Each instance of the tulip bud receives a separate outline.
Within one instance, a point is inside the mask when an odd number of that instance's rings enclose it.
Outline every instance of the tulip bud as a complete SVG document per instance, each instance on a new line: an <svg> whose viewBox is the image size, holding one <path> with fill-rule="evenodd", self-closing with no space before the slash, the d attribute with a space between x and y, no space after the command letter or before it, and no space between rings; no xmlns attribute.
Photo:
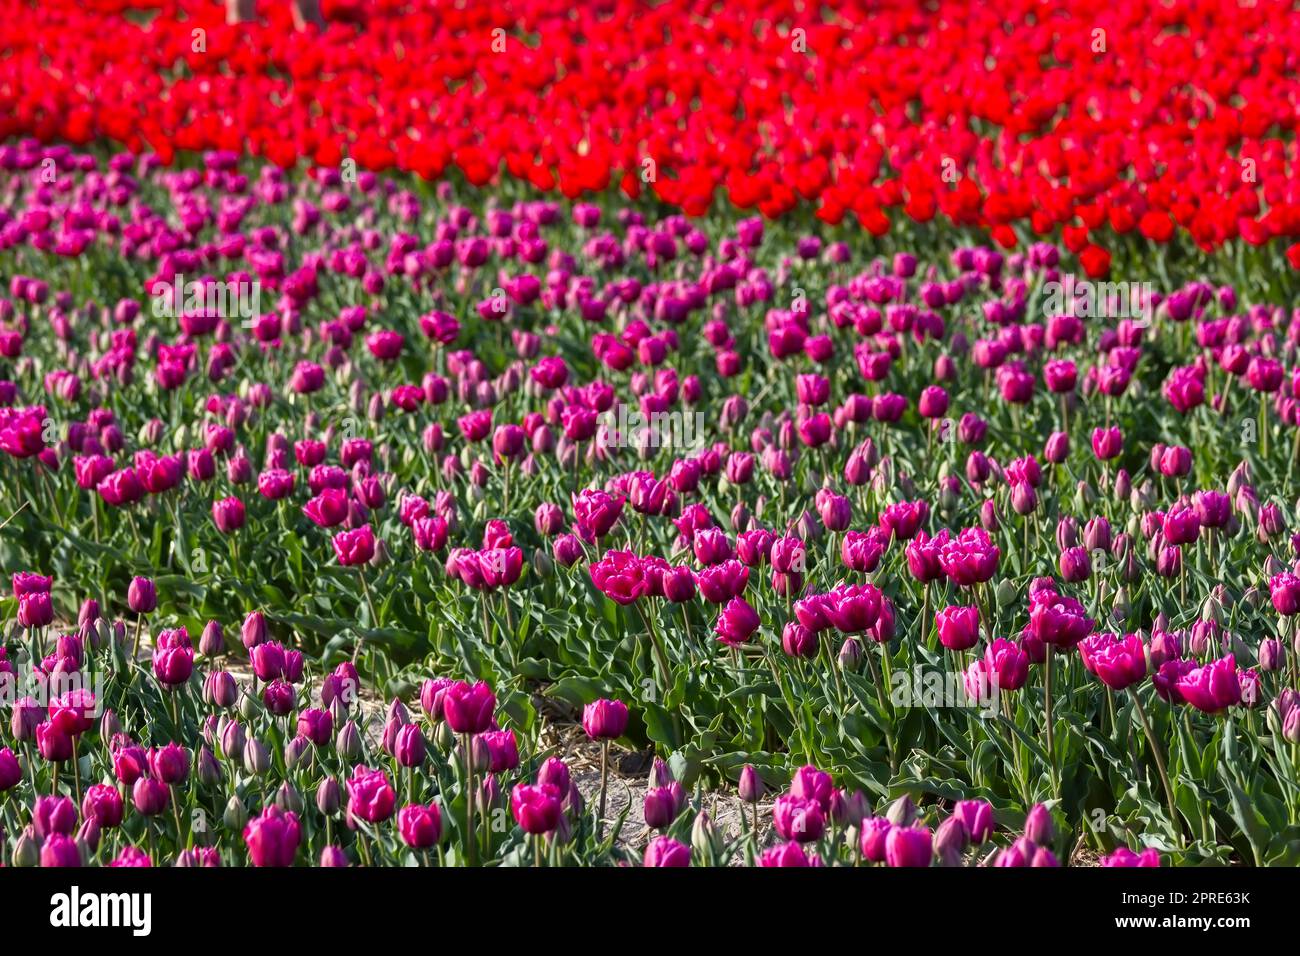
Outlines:
<svg viewBox="0 0 1300 956"><path fill-rule="evenodd" d="M1222 626L1224 619L1224 615L1222 606L1214 595L1210 595L1203 603L1201 611L1201 620L1208 622L1212 621L1217 625Z"/></svg>
<svg viewBox="0 0 1300 956"><path fill-rule="evenodd" d="M284 811L296 814L302 813L303 807L303 800L295 787L290 782L285 780L275 794L274 801L275 806Z"/></svg>
<svg viewBox="0 0 1300 956"><path fill-rule="evenodd" d="M207 745L202 744L196 759L196 771L199 781L206 786L213 786L221 782L223 778L222 772L211 749Z"/></svg>
<svg viewBox="0 0 1300 956"><path fill-rule="evenodd" d="M1285 741L1293 745L1300 742L1300 706L1293 706L1287 714L1282 727L1282 735Z"/></svg>
<svg viewBox="0 0 1300 956"><path fill-rule="evenodd" d="M663 760L656 756L652 763L652 768L648 780L648 788L653 789L666 788L676 781L671 770Z"/></svg>
<svg viewBox="0 0 1300 956"><path fill-rule="evenodd" d="M1117 622L1127 620L1131 613L1131 606L1127 588L1121 585L1117 590L1112 604L1113 616Z"/></svg>
<svg viewBox="0 0 1300 956"><path fill-rule="evenodd" d="M452 749L455 743L455 734L446 721L439 721L435 728L434 737L437 748L444 753Z"/></svg>
<svg viewBox="0 0 1300 956"><path fill-rule="evenodd" d="M325 777L317 787L315 798L317 808L324 816L331 816L338 812L341 805L341 789L334 777Z"/></svg>
<svg viewBox="0 0 1300 956"><path fill-rule="evenodd" d="M254 647L264 643L267 639L267 629L264 616L259 612L252 612L246 618L241 629L241 641L246 649L250 650Z"/></svg>
<svg viewBox="0 0 1300 956"><path fill-rule="evenodd" d="M295 736L285 744L284 755L286 767L290 769L294 769L305 763L309 766L314 754L311 742L306 736Z"/></svg>
<svg viewBox="0 0 1300 956"><path fill-rule="evenodd" d="M236 720L223 718L218 730L218 743L221 754L228 761L242 760L242 756L246 741L246 736L243 725Z"/></svg>
<svg viewBox="0 0 1300 956"><path fill-rule="evenodd" d="M576 819L582 816L585 809L585 800L578 788L576 783L571 781L569 787L568 794L564 804L565 808L572 817Z"/></svg>
<svg viewBox="0 0 1300 956"><path fill-rule="evenodd" d="M222 820L226 828L234 832L241 832L248 818L247 811L243 803L237 795L232 795L229 800L223 813Z"/></svg>
<svg viewBox="0 0 1300 956"><path fill-rule="evenodd" d="M763 780L752 765L746 764L742 770L739 783L739 795L742 800L748 803L754 803L761 799L765 790L765 786Z"/></svg>
<svg viewBox="0 0 1300 956"><path fill-rule="evenodd" d="M243 762L246 772L251 775L258 775L266 772L270 766L270 756L266 747L255 737L248 737L243 750Z"/></svg>
<svg viewBox="0 0 1300 956"><path fill-rule="evenodd" d="M1285 647L1279 639L1269 638L1261 642L1258 655L1259 667L1268 673L1279 670L1285 665Z"/></svg>
<svg viewBox="0 0 1300 956"><path fill-rule="evenodd" d="M496 774L487 774L482 781L477 791L477 808L484 818L491 818L494 808L501 805L502 799L502 793Z"/></svg>
<svg viewBox="0 0 1300 956"><path fill-rule="evenodd" d="M549 553L543 548L538 548L533 553L532 562L534 570L539 577L544 578L549 578L554 572L554 562Z"/></svg>
<svg viewBox="0 0 1300 956"><path fill-rule="evenodd" d="M205 657L211 659L221 654L224 650L224 635L220 623L214 620L209 620L205 626L199 642L199 652Z"/></svg>
<svg viewBox="0 0 1300 956"><path fill-rule="evenodd" d="M722 850L722 839L707 811L703 811L695 817L695 822L691 824L691 845L700 856L707 860L717 856Z"/></svg>
<svg viewBox="0 0 1300 956"><path fill-rule="evenodd" d="M1121 502L1129 500L1132 490L1131 478L1128 472L1124 469L1119 469L1115 476L1112 489L1114 500Z"/></svg>
<svg viewBox="0 0 1300 956"><path fill-rule="evenodd" d="M204 681L202 693L203 700L214 707L223 708L230 708L238 699L238 688L232 675L224 671L210 671Z"/></svg>
<svg viewBox="0 0 1300 956"><path fill-rule="evenodd" d="M336 737L335 744L337 753L344 761L353 762L361 759L363 750L360 733L354 721L348 720L341 727Z"/></svg>
<svg viewBox="0 0 1300 956"><path fill-rule="evenodd" d="M1081 480L1077 484L1074 499L1075 508L1080 512L1084 512L1091 509L1091 506L1097 501L1097 496L1090 484L1087 481Z"/></svg>
<svg viewBox="0 0 1300 956"><path fill-rule="evenodd" d="M1025 828L1025 837L1038 846L1045 846L1051 843L1055 837L1054 824L1050 813L1042 803L1033 806L1026 819Z"/></svg>
<svg viewBox="0 0 1300 956"><path fill-rule="evenodd" d="M942 822L935 833L934 844L934 851L941 864L945 866L959 866L969 841L969 837L965 824L957 816L951 816Z"/></svg>
<svg viewBox="0 0 1300 956"><path fill-rule="evenodd" d="M106 740L110 740L122 730L120 721L113 709L106 709L102 714L99 725L101 739Z"/></svg>
<svg viewBox="0 0 1300 956"><path fill-rule="evenodd" d="M98 601L93 598L87 598L83 603L80 609L78 619L78 626L84 626L98 620L100 609Z"/></svg>
<svg viewBox="0 0 1300 956"><path fill-rule="evenodd" d="M32 867L38 866L40 859L40 850L37 840L28 826L15 842L11 858L12 864L15 868Z"/></svg>
<svg viewBox="0 0 1300 956"><path fill-rule="evenodd" d="M1031 514L1037 507L1037 495L1035 489L1027 482L1018 482L1012 487L1011 498L1012 508L1020 515L1025 516Z"/></svg>
<svg viewBox="0 0 1300 956"><path fill-rule="evenodd" d="M860 642L856 638L848 637L842 644L837 657L838 664L841 670L848 672L856 672L861 666L863 659L863 653Z"/></svg>
<svg viewBox="0 0 1300 956"><path fill-rule="evenodd" d="M899 827L910 827L917 818L919 812L918 808L909 795L905 794L894 801L886 813L886 817L892 825Z"/></svg>

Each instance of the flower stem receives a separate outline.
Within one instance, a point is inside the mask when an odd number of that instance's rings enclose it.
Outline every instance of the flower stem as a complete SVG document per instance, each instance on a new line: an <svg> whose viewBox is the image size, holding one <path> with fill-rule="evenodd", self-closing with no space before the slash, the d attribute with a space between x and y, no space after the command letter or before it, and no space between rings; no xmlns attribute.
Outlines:
<svg viewBox="0 0 1300 956"><path fill-rule="evenodd" d="M1180 840L1183 838L1183 830L1180 817L1177 810L1162 751L1154 735L1143 706L1134 685L1130 685L1129 689L1135 708L1154 757L1165 794L1171 816L1171 820Z"/></svg>
<svg viewBox="0 0 1300 956"><path fill-rule="evenodd" d="M467 733L462 735L462 744L465 752L466 818L466 850L468 865L477 866L477 844L475 830L475 814L474 805L475 801L472 744L472 735Z"/></svg>
<svg viewBox="0 0 1300 956"><path fill-rule="evenodd" d="M1059 788L1053 739L1052 686L1052 665L1053 649L1051 645L1047 645L1045 649L1044 670L1044 725L1046 746L1049 763L1050 775L1053 796L1058 795Z"/></svg>

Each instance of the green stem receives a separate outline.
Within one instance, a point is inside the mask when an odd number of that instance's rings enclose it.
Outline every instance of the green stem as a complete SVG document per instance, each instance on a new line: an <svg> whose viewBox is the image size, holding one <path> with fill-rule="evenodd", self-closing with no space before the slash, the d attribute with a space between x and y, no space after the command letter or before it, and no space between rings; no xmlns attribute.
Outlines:
<svg viewBox="0 0 1300 956"><path fill-rule="evenodd" d="M1135 708L1154 757L1165 794L1173 825L1180 840L1183 840L1183 830L1180 817L1177 810L1162 751L1154 735L1143 706L1134 685L1130 685L1129 689Z"/></svg>

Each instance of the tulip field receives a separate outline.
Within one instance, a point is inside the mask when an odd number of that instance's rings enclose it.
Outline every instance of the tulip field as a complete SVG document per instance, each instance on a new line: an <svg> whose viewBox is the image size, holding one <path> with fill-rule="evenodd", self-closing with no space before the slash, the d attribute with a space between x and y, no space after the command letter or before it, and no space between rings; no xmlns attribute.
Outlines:
<svg viewBox="0 0 1300 956"><path fill-rule="evenodd" d="M498 5L326 2L326 29L297 35L279 5L244 27L197 0L46 2L0 24L0 565L12 589L0 599L0 864L15 867L1123 867L1300 866L1300 204L1294 140L1300 13L1275 2L1125 3L857 4L813 14L799 4L526 0Z"/></svg>

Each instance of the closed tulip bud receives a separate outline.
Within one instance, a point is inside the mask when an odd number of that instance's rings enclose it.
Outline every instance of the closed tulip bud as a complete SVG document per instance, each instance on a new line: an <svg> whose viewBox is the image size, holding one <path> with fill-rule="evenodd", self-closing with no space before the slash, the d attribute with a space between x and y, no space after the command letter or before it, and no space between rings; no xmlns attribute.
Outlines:
<svg viewBox="0 0 1300 956"><path fill-rule="evenodd" d="M558 819L555 828L549 836L549 840L559 845L568 845L572 840L574 835L572 826L568 815L562 813Z"/></svg>
<svg viewBox="0 0 1300 956"><path fill-rule="evenodd" d="M146 614L152 612L157 607L157 598L154 582L150 579L142 577L134 577L128 588L128 605L132 612L139 614Z"/></svg>
<svg viewBox="0 0 1300 956"><path fill-rule="evenodd" d="M1050 813L1042 803L1033 805L1026 819L1025 828L1025 837L1038 846L1047 846L1053 842L1055 835L1054 823Z"/></svg>
<svg viewBox="0 0 1300 956"><path fill-rule="evenodd" d="M325 777L318 786L315 795L315 802L318 810L325 816L331 816L338 812L342 802L341 789L336 779L332 777Z"/></svg>
<svg viewBox="0 0 1300 956"><path fill-rule="evenodd" d="M40 845L28 826L22 833L15 842L11 858L12 865L17 868L36 867L40 862Z"/></svg>
<svg viewBox="0 0 1300 956"><path fill-rule="evenodd" d="M965 824L955 815L943 821L936 831L934 841L934 852L941 865L951 867L960 865L964 853L969 842L969 838Z"/></svg>
<svg viewBox="0 0 1300 956"><path fill-rule="evenodd" d="M238 796L232 794L223 813L222 820L225 827L230 831L241 832L248 818L247 810Z"/></svg>
<svg viewBox="0 0 1300 956"><path fill-rule="evenodd" d="M1044 456L1048 462L1055 464L1061 464L1067 459L1069 452L1069 436L1063 432L1054 432L1049 437L1044 448Z"/></svg>
<svg viewBox="0 0 1300 956"><path fill-rule="evenodd" d="M648 779L648 786L652 789L666 787L675 782L675 778L666 762L656 756L653 760L651 770Z"/></svg>
<svg viewBox="0 0 1300 956"><path fill-rule="evenodd" d="M284 757L286 768L295 769L301 765L310 766L314 753L311 742L306 736L295 736L284 745Z"/></svg>
<svg viewBox="0 0 1300 956"><path fill-rule="evenodd" d="M45 716L45 709L39 706L33 698L27 697L14 702L11 706L10 731L15 740L19 742L28 742L35 738L37 728L42 724Z"/></svg>
<svg viewBox="0 0 1300 956"><path fill-rule="evenodd" d="M143 816L154 816L160 814L168 808L170 794L168 786L160 781L149 777L141 776L132 787L132 798L135 809Z"/></svg>
<svg viewBox="0 0 1300 956"><path fill-rule="evenodd" d="M1293 706L1287 714L1282 723L1282 735L1285 741L1291 744L1295 744L1300 743L1300 706Z"/></svg>
<svg viewBox="0 0 1300 956"><path fill-rule="evenodd" d="M209 620L204 628L199 643L199 652L206 658L211 659L221 654L224 650L224 634L221 624L214 620Z"/></svg>
<svg viewBox="0 0 1300 956"><path fill-rule="evenodd" d="M601 699L589 704L583 709L582 726L588 737L594 740L612 740L622 736L628 724L629 714L627 706L619 700Z"/></svg>
<svg viewBox="0 0 1300 956"><path fill-rule="evenodd" d="M917 818L919 812L918 808L909 795L905 794L894 801L886 812L886 819L896 827L910 827Z"/></svg>
<svg viewBox="0 0 1300 956"><path fill-rule="evenodd" d="M211 749L204 744L200 746L198 755L196 759L196 773L200 782L207 786L213 786L221 782L223 778L222 772Z"/></svg>
<svg viewBox="0 0 1300 956"><path fill-rule="evenodd" d="M245 743L242 756L245 770L249 775L258 775L266 772L270 766L270 756L266 747L255 737L249 737Z"/></svg>
<svg viewBox="0 0 1300 956"><path fill-rule="evenodd" d="M97 618L84 623L79 626L79 634L84 645L95 651L99 650L108 642L108 627L107 622Z"/></svg>
<svg viewBox="0 0 1300 956"><path fill-rule="evenodd" d="M549 553L545 549L539 548L533 552L532 562L533 568L537 575L543 579L551 577L554 572L554 562Z"/></svg>
<svg viewBox="0 0 1300 956"><path fill-rule="evenodd" d="M742 770L739 783L739 795L742 800L749 803L755 803L761 799L765 791L765 786L763 780L752 765L746 764Z"/></svg>
<svg viewBox="0 0 1300 956"><path fill-rule="evenodd" d="M1268 673L1279 670L1285 665L1285 648L1281 641L1273 638L1268 638L1261 642L1258 654L1258 660L1260 668Z"/></svg>
<svg viewBox="0 0 1300 956"><path fill-rule="evenodd" d="M886 842L888 835L894 827L888 820L882 817L868 817L862 821L859 840L861 852L866 860L873 863L881 863L886 861Z"/></svg>
<svg viewBox="0 0 1300 956"><path fill-rule="evenodd" d="M1037 508L1037 494L1033 487L1027 482L1018 482L1012 486L1011 498L1012 508L1022 517L1030 514Z"/></svg>
<svg viewBox="0 0 1300 956"><path fill-rule="evenodd" d="M1056 868L1060 865L1056 857L1049 849L1040 846L1035 849L1030 859L1029 866L1035 868Z"/></svg>
<svg viewBox="0 0 1300 956"><path fill-rule="evenodd" d="M741 533L749 529L752 523L752 515L748 507L742 502L735 505L732 510L729 517L729 522L730 526L734 532Z"/></svg>
<svg viewBox="0 0 1300 956"><path fill-rule="evenodd" d="M258 718L262 711L262 709L256 698L252 694L246 693L239 697L237 709L240 715L246 720L252 721Z"/></svg>
<svg viewBox="0 0 1300 956"><path fill-rule="evenodd" d="M485 818L490 818L495 808L501 806L503 802L503 794L496 775L489 773L482 780L477 790L477 797L476 806L479 813Z"/></svg>
<svg viewBox="0 0 1300 956"><path fill-rule="evenodd" d="M1127 620L1131 613L1131 606L1127 588L1121 585L1116 591L1113 601L1112 606L1114 618L1118 621Z"/></svg>
<svg viewBox="0 0 1300 956"><path fill-rule="evenodd" d="M1149 511L1153 507L1155 499L1154 489L1149 479L1139 487L1134 488L1130 496L1130 504L1133 510L1138 513Z"/></svg>
<svg viewBox="0 0 1300 956"><path fill-rule="evenodd" d="M244 647L249 650L267 641L267 628L264 616L259 612L251 612L245 619L241 628L241 641Z"/></svg>
<svg viewBox="0 0 1300 956"><path fill-rule="evenodd" d="M478 774L487 772L491 765L491 751L487 741L480 735L475 735L470 741L470 760L474 771ZM459 758L463 763L464 757L463 752Z"/></svg>
<svg viewBox="0 0 1300 956"><path fill-rule="evenodd" d="M106 709L100 718L99 727L101 739L106 740L111 740L113 736L121 732L122 729L120 721L113 709Z"/></svg>
<svg viewBox="0 0 1300 956"><path fill-rule="evenodd" d="M238 760L242 761L244 748L247 740L243 725L235 720L229 720L220 727L218 738L221 753L225 759L232 761Z"/></svg>
<svg viewBox="0 0 1300 956"><path fill-rule="evenodd" d="M1241 601L1249 607L1253 609L1258 609L1264 605L1269 600L1268 595L1266 590L1252 586L1245 591L1242 595ZM1299 632L1296 637L1300 637Z"/></svg>
<svg viewBox="0 0 1300 956"><path fill-rule="evenodd" d="M643 800L643 815L647 826L656 829L663 829L671 825L680 813L685 801L685 794L680 784L675 782L667 786L648 789Z"/></svg>
<svg viewBox="0 0 1300 956"><path fill-rule="evenodd" d="M441 721L436 724L434 732L434 741L438 750L444 753L451 750L455 744L456 740L456 736L454 732L446 721Z"/></svg>
<svg viewBox="0 0 1300 956"><path fill-rule="evenodd" d="M340 758L347 762L354 762L361 759L363 751L361 736L355 721L349 720L342 724L335 740L335 748Z"/></svg>
<svg viewBox="0 0 1300 956"><path fill-rule="evenodd" d="M691 844L695 852L705 859L710 859L721 852L723 844L720 836L707 812L701 812L696 817L692 825L691 838Z"/></svg>
<svg viewBox="0 0 1300 956"><path fill-rule="evenodd" d="M1109 550L1112 542L1111 527L1106 518L1098 516L1091 519L1086 523L1083 534L1084 547L1090 551L1103 550Z"/></svg>
<svg viewBox="0 0 1300 956"><path fill-rule="evenodd" d="M1059 518L1056 528L1055 535L1058 548L1063 551L1076 546L1078 542L1078 523L1071 515Z"/></svg>
<svg viewBox="0 0 1300 956"><path fill-rule="evenodd" d="M851 792L843 793L843 799L842 818L838 821L845 825L855 827L861 825L862 821L870 814L870 806L866 796L862 791L856 789Z"/></svg>
<svg viewBox="0 0 1300 956"><path fill-rule="evenodd" d="M1121 469L1117 471L1113 484L1113 495L1116 501L1123 502L1129 500L1132 492L1131 478L1126 470Z"/></svg>
<svg viewBox="0 0 1300 956"><path fill-rule="evenodd" d="M850 637L845 640L841 647L837 656L837 662L841 670L848 672L857 672L862 665L863 657L863 652L860 642L855 638Z"/></svg>
<svg viewBox="0 0 1300 956"><path fill-rule="evenodd" d="M1077 583L1086 580L1091 576L1092 570L1088 551L1080 547L1070 547L1060 554L1058 565L1061 576L1064 581Z"/></svg>
<svg viewBox="0 0 1300 956"><path fill-rule="evenodd" d="M392 755L402 767L415 768L422 766L425 760L426 750L424 738L417 724L406 724L400 728L394 741Z"/></svg>
<svg viewBox="0 0 1300 956"><path fill-rule="evenodd" d="M566 810L576 819L580 817L583 813L586 805L585 800L577 786L576 782L571 782L568 791L564 804Z"/></svg>
<svg viewBox="0 0 1300 956"><path fill-rule="evenodd" d="M374 551L368 563L371 568L381 568L391 563L392 559L384 539L376 539L374 547Z"/></svg>
<svg viewBox="0 0 1300 956"><path fill-rule="evenodd" d="M995 589L995 599L998 607L1003 608L1009 607L1018 602L1019 598L1018 592L1014 584L1007 578L1002 578Z"/></svg>
<svg viewBox="0 0 1300 956"><path fill-rule="evenodd" d="M295 787L287 779L277 790L274 799L274 805L284 811L299 814L303 811L303 800Z"/></svg>
<svg viewBox="0 0 1300 956"><path fill-rule="evenodd" d="M221 708L229 708L238 700L238 688L232 675L224 671L210 671L205 679L203 687L203 700L210 705Z"/></svg>
<svg viewBox="0 0 1300 956"><path fill-rule="evenodd" d="M81 606L78 617L78 623L79 627L83 627L96 621L99 617L100 607L98 601L93 598L87 598Z"/></svg>

